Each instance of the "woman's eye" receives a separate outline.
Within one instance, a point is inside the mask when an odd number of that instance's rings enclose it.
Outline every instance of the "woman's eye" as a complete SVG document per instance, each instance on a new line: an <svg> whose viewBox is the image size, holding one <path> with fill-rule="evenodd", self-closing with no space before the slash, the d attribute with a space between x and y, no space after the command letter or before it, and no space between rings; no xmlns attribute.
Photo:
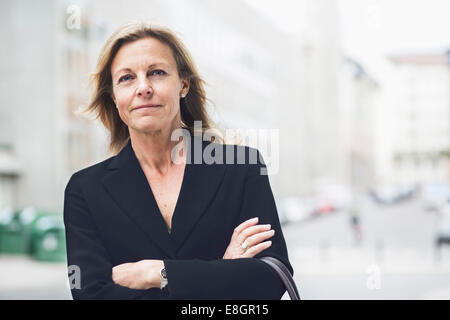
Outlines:
<svg viewBox="0 0 450 320"><path fill-rule="evenodd" d="M118 82L120 83L121 82L130 80L132 77L131 75L126 75L122 77L121 77Z"/></svg>
<svg viewBox="0 0 450 320"><path fill-rule="evenodd" d="M167 73L165 71L161 70L156 70L150 73L152 73L153 74L160 75L164 75Z"/></svg>

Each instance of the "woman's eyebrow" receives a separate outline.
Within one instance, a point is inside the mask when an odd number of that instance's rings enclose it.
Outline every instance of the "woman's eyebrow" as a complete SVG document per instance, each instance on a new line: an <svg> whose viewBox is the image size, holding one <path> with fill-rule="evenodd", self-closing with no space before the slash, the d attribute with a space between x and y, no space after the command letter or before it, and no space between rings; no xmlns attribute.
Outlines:
<svg viewBox="0 0 450 320"><path fill-rule="evenodd" d="M151 64L148 68L149 68L149 69L154 67L158 65L162 65L165 66L170 69L170 68L169 64L162 62L158 62L156 63Z"/></svg>
<svg viewBox="0 0 450 320"><path fill-rule="evenodd" d="M169 64L162 62L156 62L158 63L153 63L147 67L150 69L158 65L162 65L166 67L170 70L170 68ZM129 68L123 68L119 70L114 74L114 77L118 77L116 76L121 72L129 72L133 71Z"/></svg>
<svg viewBox="0 0 450 320"><path fill-rule="evenodd" d="M121 72L128 72L133 71L129 68L123 68L121 69L116 72L115 71L114 77L118 77L116 76Z"/></svg>

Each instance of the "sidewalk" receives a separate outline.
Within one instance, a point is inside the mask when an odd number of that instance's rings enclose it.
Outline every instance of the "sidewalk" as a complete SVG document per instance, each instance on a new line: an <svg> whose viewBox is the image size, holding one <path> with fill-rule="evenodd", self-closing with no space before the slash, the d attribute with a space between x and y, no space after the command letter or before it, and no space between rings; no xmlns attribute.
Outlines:
<svg viewBox="0 0 450 320"><path fill-rule="evenodd" d="M419 250L412 248L397 248L375 249L371 247L356 246L354 247L298 247L290 252L291 263L297 267L296 272L302 274L363 274L367 273L369 268L375 266L379 267L382 272L388 274L421 274L450 275L450 254L446 252L438 262L434 251Z"/></svg>
<svg viewBox="0 0 450 320"><path fill-rule="evenodd" d="M68 285L67 268L66 263L43 262L37 261L26 255L22 255L0 254L0 299L41 299L41 297L47 297L51 299L71 299L70 291ZM38 296L32 294L36 293Z"/></svg>
<svg viewBox="0 0 450 320"><path fill-rule="evenodd" d="M290 259L294 269L294 278L304 293L305 299L420 299L450 299L450 281L445 280L450 278L450 256L447 251L438 262L434 251L423 251L411 248L389 248L381 250L363 246L359 247L298 247L290 251ZM375 287L378 280L380 286L379 290ZM369 283L375 283L374 287Z"/></svg>
<svg viewBox="0 0 450 320"><path fill-rule="evenodd" d="M445 287L447 288L438 289L427 292L420 297L421 300L450 300L450 287Z"/></svg>

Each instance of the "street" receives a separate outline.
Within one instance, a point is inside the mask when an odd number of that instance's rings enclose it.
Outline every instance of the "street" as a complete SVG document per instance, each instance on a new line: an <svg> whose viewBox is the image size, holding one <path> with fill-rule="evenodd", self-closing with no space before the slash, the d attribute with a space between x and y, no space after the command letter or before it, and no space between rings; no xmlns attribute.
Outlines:
<svg viewBox="0 0 450 320"><path fill-rule="evenodd" d="M294 277L298 285L302 299L450 299L450 248L442 248L440 261L434 246L435 213L422 210L422 201L418 199L413 201L388 207L380 207L368 201L364 204L361 216L362 242L357 246L351 228L349 215L345 212L336 213L310 221L285 226L284 231L295 273Z"/></svg>

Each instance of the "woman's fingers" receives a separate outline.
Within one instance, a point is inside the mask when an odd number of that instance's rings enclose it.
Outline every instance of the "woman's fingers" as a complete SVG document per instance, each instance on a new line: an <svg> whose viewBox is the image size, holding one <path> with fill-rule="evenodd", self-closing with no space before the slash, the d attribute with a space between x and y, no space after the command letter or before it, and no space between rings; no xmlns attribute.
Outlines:
<svg viewBox="0 0 450 320"><path fill-rule="evenodd" d="M252 226L258 223L258 217L256 217L245 221L238 226L234 229L233 237L238 236L241 232L247 228Z"/></svg>
<svg viewBox="0 0 450 320"><path fill-rule="evenodd" d="M268 230L270 231L260 232L249 237L245 240L247 247L251 247L256 245L274 236L275 232L275 230Z"/></svg>
<svg viewBox="0 0 450 320"><path fill-rule="evenodd" d="M242 254L241 258L252 258L256 255L270 247L272 245L272 241L266 241L261 243L260 243L247 249L244 254Z"/></svg>
<svg viewBox="0 0 450 320"><path fill-rule="evenodd" d="M245 221L235 228L233 233L229 244L224 254L223 258L226 259L230 259L239 258L242 253L243 250L241 246L243 241L246 240L240 237L242 231L257 224L259 219L257 217L250 219L249 219Z"/></svg>
<svg viewBox="0 0 450 320"><path fill-rule="evenodd" d="M256 234L265 232L270 230L271 226L270 224L265 224L267 225L261 225L251 226L242 231L237 237L237 238L240 244L241 243L248 239L250 237Z"/></svg>
<svg viewBox="0 0 450 320"><path fill-rule="evenodd" d="M258 224L259 219L256 217L245 221L235 228L229 245L226 250L223 259L232 259L246 257L252 257L271 246L271 241L264 241L274 236L275 231L271 229L271 224L259 225Z"/></svg>

